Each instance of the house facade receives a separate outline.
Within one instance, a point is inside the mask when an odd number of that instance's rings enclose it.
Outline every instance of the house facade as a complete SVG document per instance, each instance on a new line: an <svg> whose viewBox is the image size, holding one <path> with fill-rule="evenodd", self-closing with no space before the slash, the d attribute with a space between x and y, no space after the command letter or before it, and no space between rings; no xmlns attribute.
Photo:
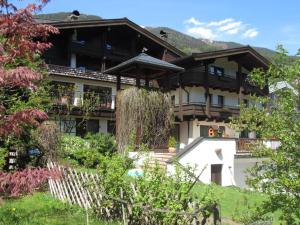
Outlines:
<svg viewBox="0 0 300 225"><path fill-rule="evenodd" d="M248 77L249 73L255 68L267 69L269 62L250 47L248 46L239 48L203 53L195 53L189 56L174 60L172 62L185 68L185 72L173 78L172 83L173 90L171 92L177 122L175 132L181 148L190 143L198 137L213 137L236 138L257 138L254 132L237 132L231 128L228 123L231 117L235 117L239 116L239 108L241 104L248 106L252 104L250 99L250 95L268 95L268 87L261 89L250 84ZM256 107L262 107L260 104Z"/></svg>
<svg viewBox="0 0 300 225"><path fill-rule="evenodd" d="M97 133L97 132L110 133L115 133L115 100L117 89L123 89L136 84L136 80L131 78L113 75L104 73L104 71L138 55L145 50L150 56L167 61L173 60L184 55L181 51L172 46L163 40L137 25L126 18L109 20L65 21L58 22L38 21L47 23L59 28L60 34L51 36L48 40L54 45L43 56L48 66L49 74L49 78L54 88L52 95L55 102L55 107L50 113L51 119L55 121L59 125L61 132L83 136L88 132ZM119 87L116 86L119 80Z"/></svg>

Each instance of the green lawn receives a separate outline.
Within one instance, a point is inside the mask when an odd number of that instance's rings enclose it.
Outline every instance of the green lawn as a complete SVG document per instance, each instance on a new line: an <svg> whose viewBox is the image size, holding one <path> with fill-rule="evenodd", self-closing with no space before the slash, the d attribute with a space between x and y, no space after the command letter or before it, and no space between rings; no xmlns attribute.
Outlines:
<svg viewBox="0 0 300 225"><path fill-rule="evenodd" d="M0 225L86 225L86 215L84 210L77 207L66 204L52 198L49 193L37 193L18 199L5 200L4 202L0 202ZM213 190L221 205L221 216L233 220L238 220L242 215L246 215L249 211L249 208L253 208L257 204L261 203L266 197L263 194L246 191L233 187L206 186L198 184L194 187L193 191L196 193L203 193L207 189L213 188ZM100 221L92 215L89 215L90 225L115 225L118 223L111 223ZM275 216L274 224L279 224L279 223Z"/></svg>
<svg viewBox="0 0 300 225"><path fill-rule="evenodd" d="M77 207L66 204L52 198L49 193L35 193L34 195L30 195L19 199L11 200L6 200L0 203L0 225L86 225L86 215L85 211ZM91 215L89 215L90 225L116 225L116 223L101 222Z"/></svg>
<svg viewBox="0 0 300 225"><path fill-rule="evenodd" d="M193 190L196 193L203 193L205 189L213 189L216 198L218 199L221 206L221 216L235 221L239 221L243 215L245 216L258 205L264 201L268 197L261 193L248 191L235 187L222 187L214 185L212 186L208 186L201 184L197 184ZM280 224L278 220L278 214L275 214L273 224L276 225Z"/></svg>

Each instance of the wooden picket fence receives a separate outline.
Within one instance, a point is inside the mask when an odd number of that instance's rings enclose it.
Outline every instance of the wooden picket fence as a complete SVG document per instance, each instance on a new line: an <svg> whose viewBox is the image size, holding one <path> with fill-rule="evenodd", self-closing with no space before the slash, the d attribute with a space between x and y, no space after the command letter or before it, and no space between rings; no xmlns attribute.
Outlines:
<svg viewBox="0 0 300 225"><path fill-rule="evenodd" d="M96 204L100 205L100 200L103 198L97 189L97 182L99 185L99 176L96 174L84 172L79 172L69 167L64 167L53 162L48 162L47 166L49 170L59 170L59 179L55 178L50 178L48 182L50 191L52 196L62 201L66 201L71 204L76 204L83 208L87 209L91 208ZM88 184L89 188L86 188Z"/></svg>
<svg viewBox="0 0 300 225"><path fill-rule="evenodd" d="M99 175L95 173L77 171L73 168L67 167L62 166L54 162L48 162L47 166L49 170L56 171L57 177L49 178L49 188L52 196L64 202L77 205L87 210L93 208L101 208L101 204L104 199L110 199L117 203L122 205L120 215L122 218L124 224L128 224L128 212L132 211L132 207L135 205L134 202L126 202L123 198L123 193L120 189L120 198L116 198L109 196L101 190L100 184L101 184ZM193 212L176 212L176 214L186 217L188 221L194 221L187 224L200 224L199 215L200 209L195 206L195 208L192 206ZM140 207L146 212L154 212L167 213L171 212L167 209L152 208L143 204L137 206ZM221 219L227 223L225 224L235 225L239 225L232 221L225 218ZM210 217L205 224L215 224L212 217ZM105 208L104 210L107 215L111 214L110 213L111 208ZM133 190L135 190L133 183L132 185Z"/></svg>

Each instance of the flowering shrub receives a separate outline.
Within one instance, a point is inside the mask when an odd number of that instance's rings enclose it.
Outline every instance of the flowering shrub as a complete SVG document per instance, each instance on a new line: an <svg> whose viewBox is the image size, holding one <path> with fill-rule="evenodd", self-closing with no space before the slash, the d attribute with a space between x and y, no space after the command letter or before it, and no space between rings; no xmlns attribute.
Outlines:
<svg viewBox="0 0 300 225"><path fill-rule="evenodd" d="M45 185L49 177L50 177L54 178L59 177L59 172L54 170L49 171L47 168L36 168L32 169L26 169L21 171L13 172L0 172L0 196L9 197L9 196L13 197L17 197L26 194L31 193L35 190L42 187L44 185Z"/></svg>

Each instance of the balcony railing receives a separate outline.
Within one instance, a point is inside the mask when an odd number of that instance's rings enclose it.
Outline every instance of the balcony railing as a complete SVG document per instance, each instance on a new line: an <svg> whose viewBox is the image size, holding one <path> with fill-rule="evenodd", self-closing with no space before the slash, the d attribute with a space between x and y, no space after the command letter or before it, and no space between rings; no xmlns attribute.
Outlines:
<svg viewBox="0 0 300 225"><path fill-rule="evenodd" d="M248 154L252 152L253 148L253 146L258 145L263 145L267 147L275 150L276 149L280 146L280 142L276 140L266 140L258 139L242 138L238 138L240 139L236 139L236 150L238 154Z"/></svg>
<svg viewBox="0 0 300 225"><path fill-rule="evenodd" d="M240 109L239 111L239 106L233 105L228 105L210 104L210 108L209 109L211 116L218 118L221 118L226 119L234 115L239 115ZM183 116L207 116L206 113L206 103L204 102L183 102L182 105L182 110ZM180 108L178 104L174 104L174 111L175 115L179 116L180 112Z"/></svg>
<svg viewBox="0 0 300 225"><path fill-rule="evenodd" d="M93 110L109 109L114 110L115 106L115 97L114 95L98 93L90 92L70 91L66 91L58 92L54 91L51 95L52 101L56 106L69 106L77 108L88 107Z"/></svg>

